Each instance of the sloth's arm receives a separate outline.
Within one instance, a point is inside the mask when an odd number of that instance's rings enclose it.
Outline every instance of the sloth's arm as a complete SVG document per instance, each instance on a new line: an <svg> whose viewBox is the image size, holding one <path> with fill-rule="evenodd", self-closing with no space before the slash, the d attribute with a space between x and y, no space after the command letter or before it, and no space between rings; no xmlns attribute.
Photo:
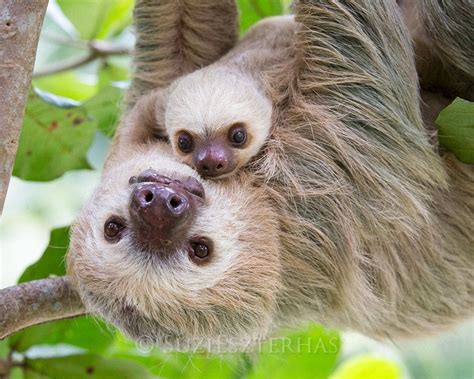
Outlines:
<svg viewBox="0 0 474 379"><path fill-rule="evenodd" d="M165 87L176 78L215 61L233 47L238 37L238 16L235 0L137 0L134 13L137 39L135 49L134 63L135 69L131 88L128 93L127 106L132 107L139 96L147 93L152 89Z"/></svg>
<svg viewBox="0 0 474 379"><path fill-rule="evenodd" d="M296 21L300 24L296 37L295 86L304 103L318 107L327 116L324 120L330 119L342 126L349 127L355 138L376 142L373 159L382 161L383 166L391 165L391 170L398 170L401 162L396 161L397 156L419 155L430 154L430 149L422 135L424 128L420 113L418 82L413 51L409 39L409 35L395 1L388 0L301 0L296 3ZM401 149L393 156L396 145ZM354 147L353 140L347 143ZM388 154L385 158L380 153ZM427 173L432 171L427 167Z"/></svg>

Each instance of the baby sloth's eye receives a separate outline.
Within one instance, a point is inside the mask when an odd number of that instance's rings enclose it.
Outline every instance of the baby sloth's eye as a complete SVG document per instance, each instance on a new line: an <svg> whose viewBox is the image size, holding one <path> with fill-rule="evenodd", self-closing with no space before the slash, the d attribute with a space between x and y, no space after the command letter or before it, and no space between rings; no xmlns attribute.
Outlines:
<svg viewBox="0 0 474 379"><path fill-rule="evenodd" d="M243 124L239 123L230 129L229 138L232 144L236 147L242 147L245 143L247 140L247 133Z"/></svg>
<svg viewBox="0 0 474 379"><path fill-rule="evenodd" d="M199 237L191 240L190 243L190 248L189 253L190 257L194 262L198 264L203 263L209 259L212 253L213 247L212 241L204 237Z"/></svg>
<svg viewBox="0 0 474 379"><path fill-rule="evenodd" d="M123 230L125 229L125 224L123 220L115 216L112 216L105 222L104 227L104 234L105 238L108 242L115 243L121 240Z"/></svg>
<svg viewBox="0 0 474 379"><path fill-rule="evenodd" d="M184 153L188 153L192 151L193 149L193 140L192 136L188 133L183 131L184 132L180 132L178 136L177 143L179 150Z"/></svg>

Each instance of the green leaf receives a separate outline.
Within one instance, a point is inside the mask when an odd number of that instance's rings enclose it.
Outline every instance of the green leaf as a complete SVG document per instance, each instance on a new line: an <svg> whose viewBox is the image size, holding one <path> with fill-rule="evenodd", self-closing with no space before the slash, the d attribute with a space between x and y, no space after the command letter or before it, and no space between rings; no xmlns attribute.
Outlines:
<svg viewBox="0 0 474 379"><path fill-rule="evenodd" d="M98 128L107 136L112 137L115 131L120 112L120 108L123 90L114 86L108 86L101 90L96 96L84 103L84 106L87 111L89 116L96 121Z"/></svg>
<svg viewBox="0 0 474 379"><path fill-rule="evenodd" d="M88 350L90 352L95 352L99 353L105 351L113 342L115 338L115 331L110 327L101 321L89 316L83 316L78 318L55 321L30 327L19 332L10 337L10 345L12 349L18 352L23 352L36 345L46 345L67 344Z"/></svg>
<svg viewBox="0 0 474 379"><path fill-rule="evenodd" d="M6 358L9 353L10 350L8 342L8 341L7 337L6 339L0 340L0 359Z"/></svg>
<svg viewBox="0 0 474 379"><path fill-rule="evenodd" d="M98 85L100 90L110 85L114 82L118 82L125 81L129 79L129 72L127 68L105 61L100 68L98 74Z"/></svg>
<svg viewBox="0 0 474 379"><path fill-rule="evenodd" d="M116 356L137 362L145 366L154 374L162 378L185 379L194 379L198 378L215 379L229 378L229 379L246 377L243 368L238 355L234 354L219 355L202 353L170 353L154 354L147 356L131 353L122 353Z"/></svg>
<svg viewBox="0 0 474 379"><path fill-rule="evenodd" d="M440 144L453 153L460 161L474 165L474 103L457 97L450 105L441 111L436 121L438 128L438 136Z"/></svg>
<svg viewBox="0 0 474 379"><path fill-rule="evenodd" d="M45 101L32 91L29 95L13 173L17 177L27 180L45 181L55 179L69 170L78 169L91 169L85 156L93 140L96 130L96 124L88 118L85 108L80 106L69 108L59 108Z"/></svg>
<svg viewBox="0 0 474 379"><path fill-rule="evenodd" d="M48 277L52 275L59 276L65 275L65 266L64 262L65 256L69 243L69 227L64 227L51 230L50 239L48 246L39 260L28 267L21 276L18 282L21 283Z"/></svg>
<svg viewBox="0 0 474 379"><path fill-rule="evenodd" d="M280 338L275 338L262 345L262 351L249 377L253 379L263 379L268 377L268 373L272 373L272 378L290 379L297 378L303 379L306 378L328 378L335 365L340 350L341 342L338 333L333 331L326 331L322 326L314 325L303 331L289 334L288 336Z"/></svg>
<svg viewBox="0 0 474 379"><path fill-rule="evenodd" d="M280 0L239 0L238 5L241 13L240 24L241 34L248 30L251 26L260 20L265 17L277 15L281 15L283 12L283 8L282 4Z"/></svg>
<svg viewBox="0 0 474 379"><path fill-rule="evenodd" d="M57 0L58 5L76 28L79 33L81 38L86 40L101 39L117 35L131 22L131 12L133 8L133 0Z"/></svg>
<svg viewBox="0 0 474 379"><path fill-rule="evenodd" d="M10 378L8 379L22 379L24 378L23 371L20 367L13 367L10 372Z"/></svg>
<svg viewBox="0 0 474 379"><path fill-rule="evenodd" d="M109 9L102 21L101 26L96 36L97 39L104 39L108 37L117 35L127 26L131 24L132 20L132 12L134 3L133 0L117 0L111 1L109 0Z"/></svg>
<svg viewBox="0 0 474 379"><path fill-rule="evenodd" d="M97 86L94 84L88 84L81 81L76 73L72 71L68 71L56 74L39 78L33 80L33 85L42 90L60 96L80 101L85 100L95 95L97 91Z"/></svg>
<svg viewBox="0 0 474 379"><path fill-rule="evenodd" d="M203 353L179 353L175 352L167 353L155 348L146 354L138 350L136 344L122 336L118 335L113 347L112 356L136 361L145 366L154 374L163 378L189 379L202 378L208 379L213 378L219 379L223 378L236 379L245 377L249 370L247 363L247 355L243 353L226 354L222 355Z"/></svg>
<svg viewBox="0 0 474 379"><path fill-rule="evenodd" d="M394 362L381 358L373 357L369 355L364 355L351 359L344 363L331 375L331 379L381 379L379 378L388 379L402 379L402 372L398 365Z"/></svg>
<svg viewBox="0 0 474 379"><path fill-rule="evenodd" d="M53 379L81 379L85 378L98 379L104 378L109 379L135 379L144 379L154 377L144 367L134 362L118 359L108 359L92 354L86 354L82 355L73 355L64 357L41 359L26 359L25 362L26 367L25 374L26 379L47 377Z"/></svg>

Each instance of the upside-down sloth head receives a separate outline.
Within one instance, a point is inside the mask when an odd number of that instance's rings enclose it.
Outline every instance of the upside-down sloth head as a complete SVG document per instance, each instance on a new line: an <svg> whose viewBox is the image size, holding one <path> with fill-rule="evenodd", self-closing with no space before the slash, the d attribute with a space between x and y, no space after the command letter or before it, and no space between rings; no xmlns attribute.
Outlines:
<svg viewBox="0 0 474 379"><path fill-rule="evenodd" d="M263 190L252 185L250 178L243 173L228 180L219 182L203 181L193 169L175 159L168 144L159 141L116 147L120 153L110 158L100 183L73 226L68 261L68 270L75 280L83 301L91 312L98 313L133 339L166 347L187 349L211 340L221 344L244 345L266 334L272 326L277 290L281 287L276 219Z"/></svg>

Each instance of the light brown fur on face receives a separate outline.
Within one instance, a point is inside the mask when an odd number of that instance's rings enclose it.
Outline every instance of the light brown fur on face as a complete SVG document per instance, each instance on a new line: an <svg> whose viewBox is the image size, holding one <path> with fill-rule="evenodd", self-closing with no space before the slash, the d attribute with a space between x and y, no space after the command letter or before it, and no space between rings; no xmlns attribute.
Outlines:
<svg viewBox="0 0 474 379"><path fill-rule="evenodd" d="M196 348L207 337L223 343L230 338L242 335L257 339L262 337L270 331L276 308L276 296L281 285L276 218L264 191L252 187L252 180L244 176L226 184L215 185L211 182L204 182L205 202L199 205L192 227L179 236L183 244L170 254L160 249L149 251L139 247L130 218L129 204L133 186L129 185L129 178L152 167L160 169L160 173L174 179L197 176L194 171L174 159L168 146L163 143L140 145L126 152L127 159L114 162L90 201L84 209L73 227L71 249L68 259L69 272L73 275L86 305L123 330L132 338L147 343L156 343L163 347ZM192 236L204 236L214 243L213 255L207 264L200 265L193 262L184 246ZM104 238L104 224L112 215L125 220L126 229L120 241L112 244Z"/></svg>
<svg viewBox="0 0 474 379"><path fill-rule="evenodd" d="M166 130L175 154L186 163L195 168L203 177L220 177L229 176L245 165L254 156L259 152L270 133L272 104L250 75L240 68L235 60L223 58L223 62L202 69L179 79L170 86L165 113L165 122ZM244 142L240 144L233 141L232 129L240 126L240 132L244 134ZM183 138L187 138L191 147L186 150L179 145ZM245 54L248 59L254 59L253 55L247 51L235 59L241 60Z"/></svg>
<svg viewBox="0 0 474 379"><path fill-rule="evenodd" d="M356 330L373 337L396 339L437 332L473 315L474 169L458 162L449 154L439 155L421 118L414 53L395 2L389 0L325 1L301 1L296 4L296 33L283 22L262 21L223 60L260 41L272 27L281 28L274 42L286 45L260 80L272 103L272 130L262 152L252 160L249 169L215 182L202 180L195 170L178 161L170 146L155 139L141 108L151 106L159 113L166 95L159 91L155 102L144 96L123 117L100 185L74 225L67 265L89 310L103 316L133 338L175 348L196 346L196 338L212 342L209 349L243 347L252 339L268 335L283 325L296 325L311 320L340 328ZM205 265L194 265L182 247L173 252L171 260L163 260L160 255L137 249L126 232L122 240L112 245L103 239L104 222L114 213L128 220L131 190L128 178L150 168L176 180L190 175L201 182L206 193L205 204L198 207L193 224L183 235L183 245L196 233L214 240L216 258ZM161 63L144 60L147 53L155 54L153 46L142 45L139 32L137 50L148 71L152 71L164 89L178 77L160 77ZM160 23L147 19L146 30L160 35ZM259 71L248 70L258 77Z"/></svg>

